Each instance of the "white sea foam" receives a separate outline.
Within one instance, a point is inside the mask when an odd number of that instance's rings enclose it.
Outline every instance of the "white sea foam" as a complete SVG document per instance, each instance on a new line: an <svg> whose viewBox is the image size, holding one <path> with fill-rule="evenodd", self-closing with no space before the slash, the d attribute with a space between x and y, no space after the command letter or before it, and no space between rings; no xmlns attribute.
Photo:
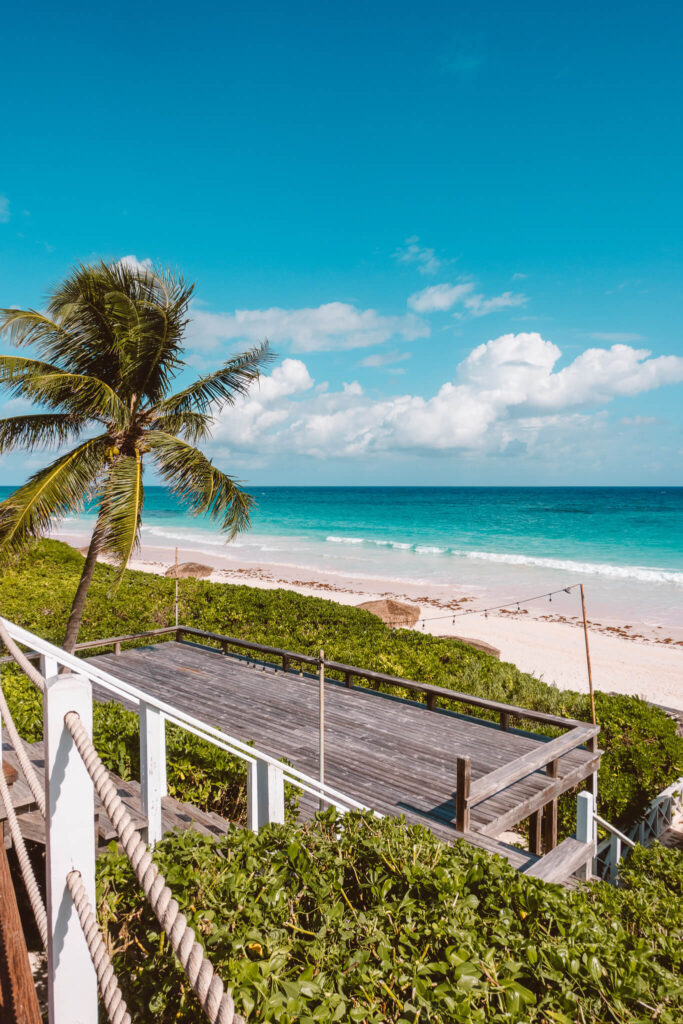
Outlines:
<svg viewBox="0 0 683 1024"><path fill-rule="evenodd" d="M415 552L419 554L444 554L448 552L447 548L438 547L434 546L427 546L421 545L415 547Z"/></svg>
<svg viewBox="0 0 683 1024"><path fill-rule="evenodd" d="M326 542L345 544L351 544L356 545L365 543L363 538L347 537L341 537L332 535L326 537Z"/></svg>
<svg viewBox="0 0 683 1024"><path fill-rule="evenodd" d="M667 583L683 588L683 572L656 569L649 567L625 565L621 566L604 563L581 562L567 559L558 559L481 551L468 551L452 549L452 554L471 559L503 564L556 569L581 574L597 575L614 579L633 580L650 583Z"/></svg>

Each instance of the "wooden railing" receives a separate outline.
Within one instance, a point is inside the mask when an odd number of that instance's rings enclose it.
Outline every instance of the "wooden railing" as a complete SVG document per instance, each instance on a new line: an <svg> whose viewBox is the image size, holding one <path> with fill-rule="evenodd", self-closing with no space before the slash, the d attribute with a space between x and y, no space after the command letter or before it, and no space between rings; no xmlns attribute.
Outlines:
<svg viewBox="0 0 683 1024"><path fill-rule="evenodd" d="M510 786L539 771L545 771L548 778L545 794L550 812L545 816L546 846L552 846L557 832L557 794L563 785L559 777L559 758L584 744L592 752L597 753L597 739L600 727L585 722L489 699L472 694L326 659L325 674L337 673L346 687L353 688L355 679L424 695L426 708L436 711L438 699L484 710L497 716L500 729L510 730L512 720L535 722L543 726L566 730L565 735L552 738L537 733L533 734L543 745L522 755L510 763L475 780L471 780L471 758L456 756L456 827L463 832L470 831L470 812L474 807ZM319 657L189 626L179 625L77 643L76 648L79 652L110 647L116 655L121 652L122 645L174 635L177 642L189 642L205 649L228 654L230 648L259 655L259 659L278 659L285 673L291 672L294 665L319 670ZM532 847L540 847L540 813L533 812L530 819ZM199 639L212 641L214 646L198 643ZM595 789L595 779L588 782Z"/></svg>

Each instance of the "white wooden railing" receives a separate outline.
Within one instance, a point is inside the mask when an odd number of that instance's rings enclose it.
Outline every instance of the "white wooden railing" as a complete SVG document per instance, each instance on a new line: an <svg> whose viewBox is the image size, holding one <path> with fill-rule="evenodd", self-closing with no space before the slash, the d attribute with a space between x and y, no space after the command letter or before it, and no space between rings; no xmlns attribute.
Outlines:
<svg viewBox="0 0 683 1024"><path fill-rule="evenodd" d="M683 813L683 778L680 778L654 797L647 809L625 834L596 814L596 822L610 834L597 845L595 861L595 873L599 877L616 885L618 881L620 863L637 844L648 846L668 829L677 813Z"/></svg>
<svg viewBox="0 0 683 1024"><path fill-rule="evenodd" d="M45 756L45 791L47 926L49 1024L97 1024L98 983L113 1022L129 1020L110 963L100 960L89 943L86 922L90 914L90 939L95 905L95 861L94 802L95 790L102 800L108 779L92 745L92 689L133 705L139 713L140 729L141 803L147 821L146 840L151 848L162 836L162 799L166 793L165 723L170 723L245 761L247 771L248 827L256 831L269 823L285 823L284 783L317 798L321 806L331 806L341 813L369 809L349 796L88 663L0 617L4 643L12 645L13 658L43 693ZM188 954L190 928L184 922L178 940L179 958L210 1021L239 1024L228 992L216 999L207 986L212 969L196 942ZM119 835L134 867L144 847L126 811L120 810ZM160 886L164 882L151 861L139 879L149 901L164 902ZM165 929L166 902L157 915ZM175 917L166 930L178 933ZM210 985L223 988L217 977ZM16 738L11 716L7 722ZM14 816L15 832L23 845ZM33 667L39 658L40 672Z"/></svg>

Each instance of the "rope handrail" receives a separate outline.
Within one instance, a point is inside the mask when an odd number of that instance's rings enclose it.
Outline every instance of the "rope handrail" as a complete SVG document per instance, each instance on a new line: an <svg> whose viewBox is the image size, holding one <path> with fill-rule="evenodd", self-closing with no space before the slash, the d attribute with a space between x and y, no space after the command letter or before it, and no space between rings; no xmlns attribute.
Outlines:
<svg viewBox="0 0 683 1024"><path fill-rule="evenodd" d="M0 639L7 648L17 664L34 685L43 693L45 686L45 682L42 675L37 671L26 656L17 645L11 636L1 618L0 619Z"/></svg>
<svg viewBox="0 0 683 1024"><path fill-rule="evenodd" d="M0 684L0 721L6 728L12 745L27 783L43 818L46 818L46 806L44 789L39 780L35 769L28 756L23 742L17 730L3 691Z"/></svg>
<svg viewBox="0 0 683 1024"><path fill-rule="evenodd" d="M75 870L68 873L66 877L67 886L71 895L96 973L103 1002L111 1024L132 1024L130 1016L93 910L85 890L80 872Z"/></svg>
<svg viewBox="0 0 683 1024"><path fill-rule="evenodd" d="M211 1024L245 1024L244 1018L235 1012L232 997L215 971L173 896L142 837L135 827L131 818L77 713L70 710L64 717L64 723L73 740L109 818L118 834L122 845L145 896L167 937Z"/></svg>
<svg viewBox="0 0 683 1024"><path fill-rule="evenodd" d="M43 946L47 950L48 939L47 918L46 911L25 844L14 807L12 803L10 791L0 764L0 796L4 804L11 836L17 855L21 872Z"/></svg>

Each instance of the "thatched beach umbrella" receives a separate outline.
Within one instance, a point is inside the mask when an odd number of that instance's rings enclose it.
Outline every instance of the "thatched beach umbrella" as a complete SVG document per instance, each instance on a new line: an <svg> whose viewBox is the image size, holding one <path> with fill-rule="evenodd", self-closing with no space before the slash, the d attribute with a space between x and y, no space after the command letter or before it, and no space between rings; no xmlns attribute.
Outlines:
<svg viewBox="0 0 683 1024"><path fill-rule="evenodd" d="M170 567L165 571L165 576L169 578L195 578L200 579L208 577L213 571L213 567L199 563L189 562L185 562Z"/></svg>
<svg viewBox="0 0 683 1024"><path fill-rule="evenodd" d="M413 627L420 617L420 610L418 606L405 604L392 599L381 599L363 603L357 606L378 616L390 627Z"/></svg>

